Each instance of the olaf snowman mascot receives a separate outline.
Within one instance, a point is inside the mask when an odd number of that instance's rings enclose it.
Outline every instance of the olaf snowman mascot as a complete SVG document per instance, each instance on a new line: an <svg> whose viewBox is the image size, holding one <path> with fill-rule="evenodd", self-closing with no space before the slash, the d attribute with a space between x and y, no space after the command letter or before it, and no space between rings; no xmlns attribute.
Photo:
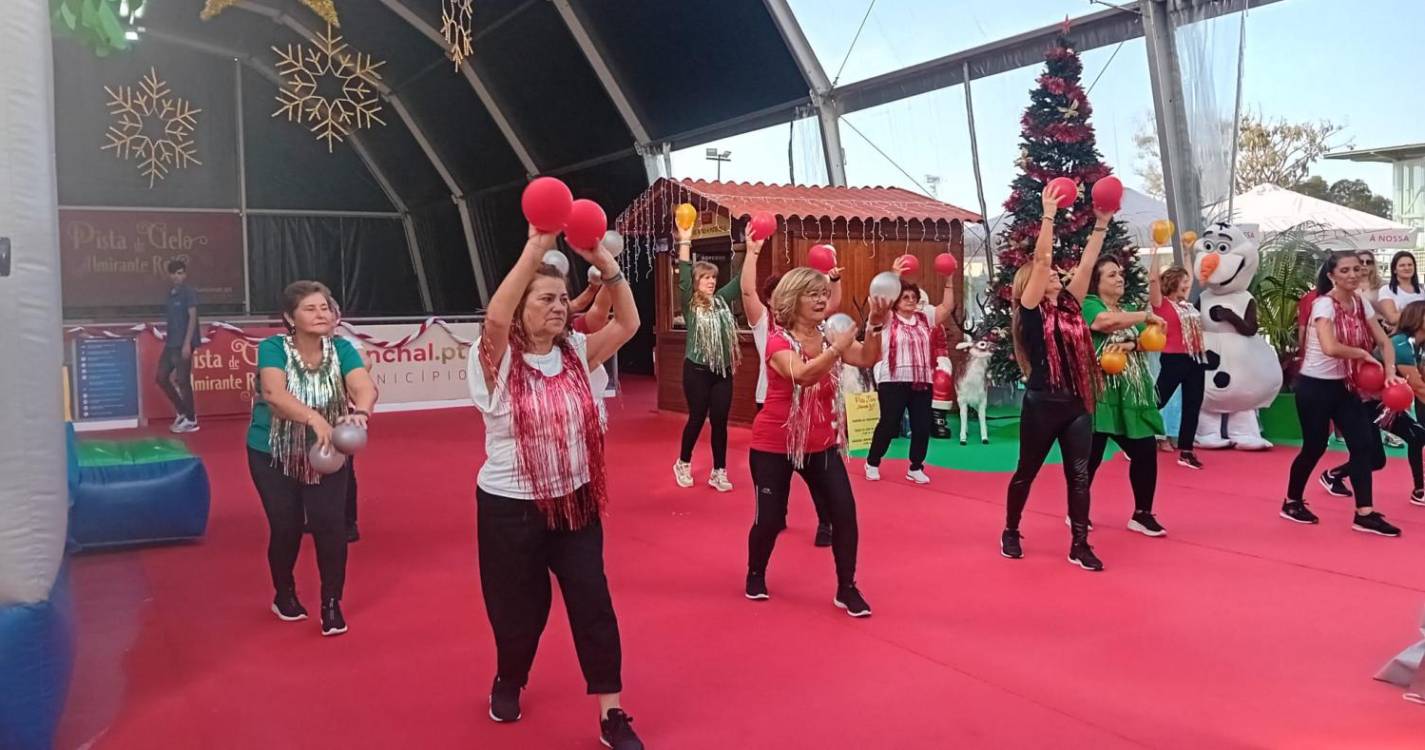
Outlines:
<svg viewBox="0 0 1425 750"><path fill-rule="evenodd" d="M1267 450L1273 445L1262 437L1255 410L1268 406L1280 391L1283 377L1276 353L1264 338L1258 336L1257 306L1248 288L1260 264L1259 246L1237 226L1220 223L1207 228L1197 241L1195 270L1202 289L1199 300L1207 359L1206 387L1195 445L1207 449L1234 447L1240 450ZM1224 414L1227 419L1227 436L1224 440L1220 430Z"/></svg>

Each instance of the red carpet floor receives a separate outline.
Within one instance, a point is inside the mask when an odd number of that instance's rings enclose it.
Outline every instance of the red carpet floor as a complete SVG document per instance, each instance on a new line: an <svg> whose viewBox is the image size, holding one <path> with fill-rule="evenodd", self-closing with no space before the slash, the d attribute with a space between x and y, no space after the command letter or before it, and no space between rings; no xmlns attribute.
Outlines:
<svg viewBox="0 0 1425 750"><path fill-rule="evenodd" d="M1163 461L1158 513L1171 536L1154 541L1123 530L1131 507L1122 458L1107 464L1095 488L1096 547L1109 569L1092 575L1067 564L1062 474L1049 466L1036 486L1024 527L1027 558L1010 562L997 554L1007 476L931 469L931 486L910 486L888 462L885 482L865 483L854 466L862 532L860 583L876 615L855 621L834 608L831 553L811 547L812 514L800 487L768 577L774 599L754 604L741 596L752 497L745 462L746 430L732 431L732 494L674 487L670 469L682 420L653 412L651 381L636 381L612 410L611 459L615 499L607 525L607 563L625 646L625 702L649 748L947 748L964 747L1425 748L1425 711L1370 675L1413 639L1425 599L1425 509L1408 506L1409 472L1397 459L1379 476L1380 508L1406 532L1399 540L1351 532L1349 500L1330 499L1314 484L1307 497L1324 520L1317 528L1289 524L1275 515L1292 452L1206 454L1202 473ZM72 567L80 617L79 662L59 748L598 748L593 700L585 696L561 604L557 600L517 725L494 725L485 714L495 655L477 581L472 481L482 457L481 424L473 410L381 415L360 465L362 541L352 547L345 607L352 631L341 638L321 639L316 621L285 625L270 615L264 520L245 468L239 422L210 422L191 440L212 474L214 502L208 537L202 543L82 557ZM310 609L317 605L315 562L308 545L299 564L299 584ZM709 463L705 438L694 461L702 478Z"/></svg>

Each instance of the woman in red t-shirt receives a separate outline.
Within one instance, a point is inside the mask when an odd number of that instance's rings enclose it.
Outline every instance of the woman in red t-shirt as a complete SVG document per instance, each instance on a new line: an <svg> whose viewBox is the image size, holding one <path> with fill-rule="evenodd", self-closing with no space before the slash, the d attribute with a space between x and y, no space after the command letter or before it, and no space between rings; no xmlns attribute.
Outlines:
<svg viewBox="0 0 1425 750"><path fill-rule="evenodd" d="M1159 256L1155 250L1150 265L1150 303L1152 311L1166 322L1165 330L1166 344L1160 356L1160 371L1156 384L1159 409L1166 405L1178 388L1182 387L1182 408L1177 443L1179 465L1193 469L1201 469L1202 465L1195 455L1194 442L1205 391L1205 361L1206 355L1200 311L1187 301L1192 282L1186 267L1174 266L1160 273Z"/></svg>
<svg viewBox="0 0 1425 750"><path fill-rule="evenodd" d="M797 268L785 274L774 289L769 306L776 328L768 339L766 354L768 385L764 406L754 419L749 462L758 509L750 532L746 597L755 600L769 599L765 574L778 534L785 528L792 473L800 473L817 505L830 514L833 553L838 581L834 604L854 617L870 616L871 610L855 584L858 531L854 498L842 451L846 448L844 407L839 383L842 361L866 369L879 361L881 336L890 303L871 297L865 343L857 342L855 328L831 337L820 326L830 310L830 282L826 276L810 268Z"/></svg>

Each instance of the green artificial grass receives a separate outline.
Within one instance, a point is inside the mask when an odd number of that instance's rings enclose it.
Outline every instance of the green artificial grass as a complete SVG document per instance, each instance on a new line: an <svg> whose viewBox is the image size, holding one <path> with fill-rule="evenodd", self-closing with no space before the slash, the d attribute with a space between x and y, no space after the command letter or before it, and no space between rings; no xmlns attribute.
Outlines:
<svg viewBox="0 0 1425 750"><path fill-rule="evenodd" d="M116 441L110 440L82 440L77 442L76 449L78 464L83 467L92 467L152 463L179 460L191 457L191 453L180 440L163 438L144 438L133 440Z"/></svg>

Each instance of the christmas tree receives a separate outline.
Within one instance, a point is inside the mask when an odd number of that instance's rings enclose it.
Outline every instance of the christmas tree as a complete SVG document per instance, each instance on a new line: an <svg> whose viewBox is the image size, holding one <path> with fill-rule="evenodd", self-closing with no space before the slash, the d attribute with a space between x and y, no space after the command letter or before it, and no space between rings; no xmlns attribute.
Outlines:
<svg viewBox="0 0 1425 750"><path fill-rule="evenodd" d="M1093 183L1111 174L1096 146L1094 130L1089 120L1092 110L1080 82L1083 64L1068 38L1060 36L1046 54L1046 66L1031 94L1031 102L1021 119L1021 152L1016 164L1023 171L1011 184L1012 193L1003 206L1013 219L1000 234L1001 247L987 295L986 315L978 334L1001 342L990 364L991 377L998 383L1015 383L1022 377L1009 344L1012 303L1012 281L1018 269L1032 258L1042 218L1041 192L1049 180L1065 175L1081 185L1076 201L1061 212L1056 228L1054 259L1057 269L1074 269L1093 228L1094 218L1090 192ZM1117 257L1125 270L1125 303L1140 304L1146 296L1146 272L1137 259L1123 223L1115 220L1108 229L1101 255Z"/></svg>

